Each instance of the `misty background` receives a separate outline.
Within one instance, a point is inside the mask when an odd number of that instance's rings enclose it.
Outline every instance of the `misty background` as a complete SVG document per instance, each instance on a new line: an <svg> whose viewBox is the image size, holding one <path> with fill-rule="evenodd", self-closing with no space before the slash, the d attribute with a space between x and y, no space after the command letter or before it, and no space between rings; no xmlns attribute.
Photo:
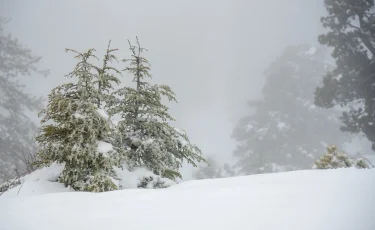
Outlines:
<svg viewBox="0 0 375 230"><path fill-rule="evenodd" d="M150 62L154 82L170 85L177 96L178 104L174 103L168 104L171 114L176 119L175 126L185 129L191 141L200 147L204 155L215 155L220 162L228 162L233 160L232 154L236 144L231 135L238 119L250 111L245 102L258 98L264 82L263 72L270 65L286 46L293 44L317 44L317 36L324 31L318 18L326 14L322 0L290 0L286 1L274 0L265 1L253 0L237 0L175 1L171 0L147 1L127 1L71 0L59 1L39 0L29 1L14 0L10 1L0 0L0 14L5 18L11 18L10 22L4 25L5 31L10 33L31 49L34 55L42 56L39 67L50 70L49 76L45 78L38 76L22 79L28 92L34 95L46 97L52 88L68 80L63 76L70 72L74 66L75 61L70 54L65 53L65 47L82 51L95 47L99 54L103 53L111 38L113 48L119 48L118 57L125 57L129 56L127 39L134 40L137 35L142 45L150 51L145 54ZM365 152L370 146L364 141L357 144L354 150L353 145L347 146L347 151L358 151L358 146L362 145ZM182 171L185 180L191 179L191 167L186 167Z"/></svg>

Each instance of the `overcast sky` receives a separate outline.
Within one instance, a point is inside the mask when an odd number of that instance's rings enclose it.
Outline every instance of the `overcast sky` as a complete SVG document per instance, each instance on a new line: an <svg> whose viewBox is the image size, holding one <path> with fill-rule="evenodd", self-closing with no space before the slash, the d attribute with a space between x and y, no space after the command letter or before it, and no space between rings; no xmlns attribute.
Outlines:
<svg viewBox="0 0 375 230"><path fill-rule="evenodd" d="M178 103L170 105L172 115L177 119L176 126L185 129L193 142L197 144L206 155L216 155L223 161L228 160L235 146L231 136L232 129L238 118L247 113L246 100L258 98L263 82L263 72L286 45L299 43L316 44L318 35L322 30L319 19L325 12L322 0L191 0L187 1L169 0L128 1L102 0L66 0L62 1L40 0L0 0L0 15L11 19L5 28L22 42L32 49L35 54L43 57L40 66L49 69L51 73L48 78L35 77L25 82L29 91L37 95L46 96L53 87L66 81L64 77L74 66L72 55L64 52L65 47L83 51L89 48L96 48L101 55L111 38L113 47L122 49L117 55L126 58L129 54L126 39L133 39L138 36L142 45L148 49L147 56L152 66L152 74L155 82L170 85L177 95ZM190 179L189 171L185 169L185 178Z"/></svg>

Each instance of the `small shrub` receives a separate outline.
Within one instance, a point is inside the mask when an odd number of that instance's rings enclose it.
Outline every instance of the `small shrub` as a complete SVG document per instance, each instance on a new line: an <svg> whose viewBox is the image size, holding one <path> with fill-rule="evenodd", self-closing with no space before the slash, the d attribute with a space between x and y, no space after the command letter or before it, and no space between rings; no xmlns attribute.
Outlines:
<svg viewBox="0 0 375 230"><path fill-rule="evenodd" d="M19 177L15 178L17 179L9 180L0 185L0 195L1 195L5 192L21 184L21 181Z"/></svg>
<svg viewBox="0 0 375 230"><path fill-rule="evenodd" d="M359 159L355 160L355 164L354 164L356 168L363 168L361 169L371 168L370 164L367 162L369 161L363 158L357 158Z"/></svg>
<svg viewBox="0 0 375 230"><path fill-rule="evenodd" d="M364 158L352 159L345 153L338 150L337 146L333 145L327 147L327 149L326 153L318 159L316 160L314 166L313 164L313 169L328 169L347 168L351 167L362 168L370 168L369 164Z"/></svg>
<svg viewBox="0 0 375 230"><path fill-rule="evenodd" d="M90 178L88 182L83 188L84 191L95 192L101 192L118 190L119 188L114 182L112 179L113 178L110 178L101 174L99 174Z"/></svg>
<svg viewBox="0 0 375 230"><path fill-rule="evenodd" d="M137 187L140 188L155 188L153 189L160 188L165 188L169 187L161 178L157 177L155 178L151 176L147 176L149 177L144 177L140 183Z"/></svg>

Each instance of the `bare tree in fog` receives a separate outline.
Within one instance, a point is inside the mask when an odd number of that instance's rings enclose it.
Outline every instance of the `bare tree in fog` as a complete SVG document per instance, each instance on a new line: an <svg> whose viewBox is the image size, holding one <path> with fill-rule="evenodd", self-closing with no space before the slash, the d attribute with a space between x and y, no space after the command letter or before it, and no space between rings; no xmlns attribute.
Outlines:
<svg viewBox="0 0 375 230"><path fill-rule="evenodd" d="M48 72L38 70L37 65L41 57L36 57L32 55L31 51L24 46L15 38L3 31L3 26L6 21L0 18L0 170L0 182L6 178L4 177L14 176L15 173L14 168L20 168L25 169L25 162L30 154L34 153L35 149L33 137L36 130L36 126L26 115L27 109L36 112L41 108L41 100L25 93L23 89L24 87L19 81L19 77L30 76L34 74L45 74Z"/></svg>
<svg viewBox="0 0 375 230"><path fill-rule="evenodd" d="M343 123L342 130L353 133L364 133L368 139L373 144L371 149L375 150L375 61L375 6L373 0L344 0L340 1L334 0L325 0L325 5L329 15L321 19L323 26L330 30L319 37L320 43L334 48L332 55L336 60L336 68L324 77L323 86L317 88L315 102L318 106L329 108L339 104L348 109L343 114L341 118Z"/></svg>
<svg viewBox="0 0 375 230"><path fill-rule="evenodd" d="M244 174L263 173L311 168L315 158L323 153L326 144L337 143L342 143L345 138L344 134L339 131L338 121L334 112L318 108L314 104L314 90L323 75L330 67L324 60L325 50L321 48L311 47L307 45L295 45L287 48L282 54L268 69L265 74L266 82L262 92L263 98L248 104L256 111L241 119L234 130L233 137L239 142L234 154L238 159L238 166Z"/></svg>

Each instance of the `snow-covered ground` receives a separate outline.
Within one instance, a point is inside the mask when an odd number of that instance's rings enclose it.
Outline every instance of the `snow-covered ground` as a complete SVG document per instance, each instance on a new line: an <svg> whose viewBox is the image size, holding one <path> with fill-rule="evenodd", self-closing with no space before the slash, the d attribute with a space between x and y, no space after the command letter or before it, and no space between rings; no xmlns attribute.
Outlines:
<svg viewBox="0 0 375 230"><path fill-rule="evenodd" d="M352 168L332 170L312 170L248 176L223 179L192 181L185 182L166 189L130 189L119 191L96 194L92 193L72 192L55 182L46 181L49 177L32 179L34 184L29 181L29 187L24 183L25 188L14 188L0 197L0 230L109 230L113 229L140 230L211 230L232 229L279 230L375 230L375 169L356 169Z"/></svg>

